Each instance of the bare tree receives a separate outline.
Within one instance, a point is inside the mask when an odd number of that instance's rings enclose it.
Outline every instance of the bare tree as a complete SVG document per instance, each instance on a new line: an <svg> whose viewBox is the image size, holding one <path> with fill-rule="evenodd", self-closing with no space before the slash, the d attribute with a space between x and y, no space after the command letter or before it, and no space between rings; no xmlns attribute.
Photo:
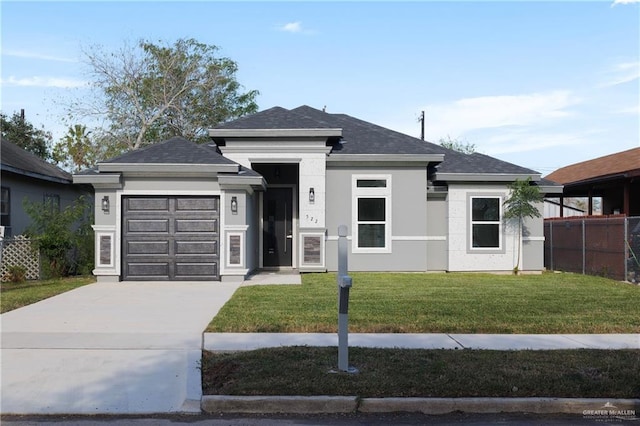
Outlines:
<svg viewBox="0 0 640 426"><path fill-rule="evenodd" d="M259 92L255 90L242 92L242 86L236 81L237 64L229 58L216 56L218 47L201 43L193 39L180 39L172 44L157 44L142 40L133 47L127 44L115 52L107 52L98 46L84 51L84 59L90 70L90 82L96 96L81 98L69 106L69 114L77 123L88 116L105 120L100 139L122 146L126 150L132 150L175 136L181 136L197 141L207 140L207 129L220 123L257 111L255 100Z"/></svg>

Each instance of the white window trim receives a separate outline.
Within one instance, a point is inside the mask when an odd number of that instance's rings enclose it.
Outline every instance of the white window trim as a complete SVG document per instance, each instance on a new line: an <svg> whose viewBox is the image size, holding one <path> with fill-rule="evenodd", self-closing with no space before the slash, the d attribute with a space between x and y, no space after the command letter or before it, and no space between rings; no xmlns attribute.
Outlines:
<svg viewBox="0 0 640 426"><path fill-rule="evenodd" d="M352 253L392 253L392 248L392 174L357 174L352 176ZM371 247L359 247L358 236L358 198L385 198L385 246L377 248ZM357 187L357 180L386 180L386 187L382 188L381 187L365 188Z"/></svg>
<svg viewBox="0 0 640 426"><path fill-rule="evenodd" d="M324 232L300 232L300 253L299 251L300 267L303 268L325 268L325 244L326 238ZM320 252L320 263L304 263L304 237L316 237L320 238L321 245Z"/></svg>
<svg viewBox="0 0 640 426"><path fill-rule="evenodd" d="M471 195L469 198L469 240L469 252L500 252L504 249L503 245L504 233L502 219L503 221L503 197L499 195ZM499 219L496 221L473 221L473 199L498 199L499 207ZM475 224L494 225L498 224L498 247L473 247L473 227Z"/></svg>
<svg viewBox="0 0 640 426"><path fill-rule="evenodd" d="M226 268L245 268L245 246L244 242L245 238L245 232L240 232L234 231L236 232L226 232L226 244L227 250L230 250L231 246L230 240L232 236L240 236L240 264L231 264L231 253L229 252L226 253Z"/></svg>
<svg viewBox="0 0 640 426"><path fill-rule="evenodd" d="M116 227L111 225L93 225L95 239L94 243L95 257L95 268L92 273L95 275L119 275L120 272L118 266L116 255L116 250L118 246L116 243ZM100 241L102 236L110 236L110 264L104 264L100 262Z"/></svg>

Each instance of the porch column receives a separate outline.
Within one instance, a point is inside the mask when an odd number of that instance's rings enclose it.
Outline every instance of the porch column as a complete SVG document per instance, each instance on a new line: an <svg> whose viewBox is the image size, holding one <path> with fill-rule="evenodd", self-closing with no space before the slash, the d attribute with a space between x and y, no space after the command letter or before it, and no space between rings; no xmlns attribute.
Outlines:
<svg viewBox="0 0 640 426"><path fill-rule="evenodd" d="M630 179L626 179L624 183L623 196L623 212L626 216L630 216Z"/></svg>

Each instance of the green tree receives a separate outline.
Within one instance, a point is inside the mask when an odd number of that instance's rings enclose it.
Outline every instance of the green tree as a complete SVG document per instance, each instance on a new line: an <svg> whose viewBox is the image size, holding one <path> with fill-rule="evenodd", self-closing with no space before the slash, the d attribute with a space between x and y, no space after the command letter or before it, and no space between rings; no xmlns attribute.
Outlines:
<svg viewBox="0 0 640 426"><path fill-rule="evenodd" d="M68 128L67 133L55 146L53 152L53 159L64 168L75 171L94 166L97 154L96 149L91 138L91 132L87 132L87 127L83 125L77 124Z"/></svg>
<svg viewBox="0 0 640 426"><path fill-rule="evenodd" d="M256 98L258 94L257 90L244 91L236 79L237 64L229 58L217 57L217 46L200 43L193 39L180 39L171 44L140 41L133 47L126 45L118 51L109 53L97 46L84 51L84 59L90 71L90 79L95 96L85 97L69 106L69 115L79 122L77 118L91 116L105 120L103 139L123 150L132 150L175 136L181 136L196 141L208 140L207 130L215 125L257 111ZM94 99L90 104L87 99Z"/></svg>
<svg viewBox="0 0 640 426"><path fill-rule="evenodd" d="M92 131L88 131L86 126L79 124L69 126L66 134L54 147L52 157L60 166L68 170L75 172L95 166L97 162L117 155L126 150L126 147L116 142L110 141L107 135L99 129Z"/></svg>
<svg viewBox="0 0 640 426"><path fill-rule="evenodd" d="M31 123L23 118L22 114L15 113L10 117L0 112L0 125L2 138L7 140L15 144L45 160L51 160L50 144L52 140L51 133L42 129L38 129Z"/></svg>
<svg viewBox="0 0 640 426"><path fill-rule="evenodd" d="M517 233L518 237L517 254L517 261L513 270L516 275L519 270L521 251L522 235L524 231L524 220L527 218L537 218L541 216L538 204L542 202L543 198L538 186L532 184L531 177L524 180L516 179L513 183L509 185L510 195L504 202L505 211L503 216L505 220L517 219Z"/></svg>
<svg viewBox="0 0 640 426"><path fill-rule="evenodd" d="M471 154L476 152L476 145L468 142L464 142L457 139L452 139L448 134L447 137L439 139L439 144L445 148L460 152L466 154Z"/></svg>
<svg viewBox="0 0 640 426"><path fill-rule="evenodd" d="M58 277L79 274L89 274L93 268L93 257L94 253L93 234L90 224L92 223L92 205L85 197L81 197L62 210L53 201L41 202L30 202L27 198L23 203L25 210L32 220L32 224L25 233L36 241L35 245L44 259L44 273L49 277Z"/></svg>

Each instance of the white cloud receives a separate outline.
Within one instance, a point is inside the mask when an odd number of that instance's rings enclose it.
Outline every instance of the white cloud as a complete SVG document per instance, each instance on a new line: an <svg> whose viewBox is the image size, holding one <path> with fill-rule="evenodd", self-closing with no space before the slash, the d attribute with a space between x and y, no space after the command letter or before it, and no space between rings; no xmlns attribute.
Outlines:
<svg viewBox="0 0 640 426"><path fill-rule="evenodd" d="M297 22L293 22L287 23L280 27L278 28L282 31L294 33L299 33L303 31L301 22L299 21L295 21Z"/></svg>
<svg viewBox="0 0 640 426"><path fill-rule="evenodd" d="M640 61L634 61L630 62L623 62L613 65L607 72L607 81L601 85L603 87L608 87L626 83L639 79L640 79Z"/></svg>
<svg viewBox="0 0 640 426"><path fill-rule="evenodd" d="M613 113L618 114L628 114L640 116L640 105L636 105L625 108L622 108L612 111Z"/></svg>
<svg viewBox="0 0 640 426"><path fill-rule="evenodd" d="M86 86L87 82L81 80L64 78L46 77L37 76L24 78L18 78L11 76L7 79L0 79L0 83L4 86L37 87L73 88Z"/></svg>
<svg viewBox="0 0 640 426"><path fill-rule="evenodd" d="M611 3L611 7L613 7L617 5L623 5L628 4L639 3L640 1L640 0L614 0L612 4Z"/></svg>
<svg viewBox="0 0 640 426"><path fill-rule="evenodd" d="M298 21L290 22L276 28L281 31L286 32L297 34L312 35L316 34L316 31L307 29L303 27L302 22Z"/></svg>
<svg viewBox="0 0 640 426"><path fill-rule="evenodd" d="M29 51L11 50L3 50L1 55L23 58L44 60L61 62L74 63L79 62L75 59L63 57L44 54Z"/></svg>
<svg viewBox="0 0 640 426"><path fill-rule="evenodd" d="M566 146L586 145L590 139L590 134L583 132L537 132L533 129L525 131L507 131L492 135L482 140L480 150L492 156L516 153L539 151L545 151L549 152L549 148L555 148Z"/></svg>
<svg viewBox="0 0 640 426"><path fill-rule="evenodd" d="M582 101L567 90L517 95L488 96L462 99L450 103L430 105L426 106L426 127L430 140L437 140L441 137L448 135L457 137L464 133L475 130L497 128L511 126L523 126L542 125L561 118L569 117L573 114L568 108Z"/></svg>

